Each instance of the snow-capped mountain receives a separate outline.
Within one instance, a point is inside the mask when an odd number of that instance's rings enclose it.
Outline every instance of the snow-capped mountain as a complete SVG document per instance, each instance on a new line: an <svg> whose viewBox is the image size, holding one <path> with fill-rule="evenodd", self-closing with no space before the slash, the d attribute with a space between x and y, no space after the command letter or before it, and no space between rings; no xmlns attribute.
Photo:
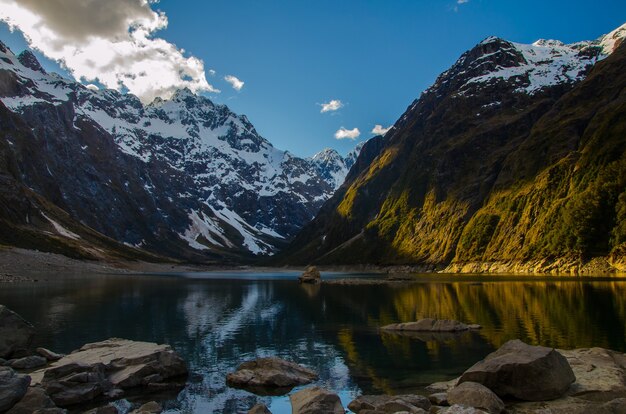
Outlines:
<svg viewBox="0 0 626 414"><path fill-rule="evenodd" d="M425 93L437 91L439 95L452 91L458 96L470 95L482 87L487 87L503 83L515 85L515 92L533 94L543 89L558 85L571 85L585 78L589 68L612 53L621 43L626 35L626 24L595 40L565 44L561 41L540 39L532 44L524 44L512 42L496 37L490 37L484 40L475 47L462 55L450 69L442 73L437 80ZM497 101L492 105L498 105Z"/></svg>
<svg viewBox="0 0 626 414"><path fill-rule="evenodd" d="M334 189L339 188L344 181L350 169L354 164L362 148L366 141L357 144L354 149L349 152L344 158L334 149L330 148L326 148L319 152L309 159L315 165L319 174L324 180L332 185Z"/></svg>
<svg viewBox="0 0 626 414"><path fill-rule="evenodd" d="M291 237L312 218L322 204L341 183L347 171L328 176L320 174L318 163L274 148L267 140L260 136L245 115L237 115L224 105L216 105L207 98L195 95L186 89L177 91L170 100L157 99L146 106L136 97L111 90L98 90L45 71L31 52L26 51L17 56L0 42L0 99L7 108L24 119L41 140L81 140L87 135L95 133L112 139L119 153L110 153L111 158L129 160L137 168L152 172L155 176L147 177L147 172L118 183L123 188L140 187L152 205L151 226L170 228L183 243L196 250L242 250L257 254L268 254L274 251L276 244ZM64 187L61 193L64 207L90 226L118 240L137 246L149 244L145 232L157 232L156 228L126 232L109 228L105 223L110 220L104 212L89 212L75 207L82 198L76 194L86 189ZM46 164L50 177L71 170L70 160L88 156L94 149L92 144L80 145L79 154L64 154L66 161L59 159L57 165ZM121 194L109 195L110 208L124 215ZM36 177L39 173L25 171L22 175L32 188L39 186ZM169 211L177 207L186 218L172 221ZM99 182L88 185L101 190L109 184ZM59 126L55 131L50 130L53 121L47 117L54 117ZM106 181L106 174L99 170L97 176ZM173 204L167 210L161 203ZM53 151L47 145L41 151ZM137 204L139 211L147 207Z"/></svg>

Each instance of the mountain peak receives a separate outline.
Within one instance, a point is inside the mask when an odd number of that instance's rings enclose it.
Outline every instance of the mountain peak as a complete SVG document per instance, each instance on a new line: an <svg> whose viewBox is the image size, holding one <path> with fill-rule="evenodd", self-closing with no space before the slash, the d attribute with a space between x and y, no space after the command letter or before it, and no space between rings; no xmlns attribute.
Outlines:
<svg viewBox="0 0 626 414"><path fill-rule="evenodd" d="M28 68L41 73L46 74L46 72L41 65L38 60L32 52L28 50L24 50L24 51L20 53L17 57L20 63L24 66Z"/></svg>
<svg viewBox="0 0 626 414"><path fill-rule="evenodd" d="M620 46L623 42L626 37L626 22L620 26L609 33L601 37L598 41L604 53L608 55L614 52L616 48Z"/></svg>

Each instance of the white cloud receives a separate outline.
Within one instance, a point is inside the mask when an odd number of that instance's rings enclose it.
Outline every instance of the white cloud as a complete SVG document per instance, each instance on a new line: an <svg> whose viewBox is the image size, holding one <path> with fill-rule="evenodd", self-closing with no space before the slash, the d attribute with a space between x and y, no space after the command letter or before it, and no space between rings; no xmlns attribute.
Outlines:
<svg viewBox="0 0 626 414"><path fill-rule="evenodd" d="M371 133L375 134L376 135L383 135L387 133L392 127L392 126L386 127L388 128L383 128L382 125L376 124L374 128L372 129Z"/></svg>
<svg viewBox="0 0 626 414"><path fill-rule="evenodd" d="M464 4L469 2L469 0L457 0L457 4Z"/></svg>
<svg viewBox="0 0 626 414"><path fill-rule="evenodd" d="M358 128L355 128L351 130L347 130L346 128L342 127L340 129L336 131L334 135L336 139L350 139L354 140L360 136L360 132Z"/></svg>
<svg viewBox="0 0 626 414"><path fill-rule="evenodd" d="M119 90L126 89L147 103L158 96L168 99L176 89L187 87L195 92L220 92L207 82L203 62L195 57L185 57L183 50L161 38L155 37L154 33L167 27L168 21L164 13L152 10L151 5L155 0L0 0L0 19L8 24L12 30L19 29L32 47L40 51L46 56L61 63L75 78L87 83L96 81L108 88Z"/></svg>
<svg viewBox="0 0 626 414"><path fill-rule="evenodd" d="M236 77L231 75L224 76L224 80L231 84L231 85L235 90L240 91L243 87L245 83Z"/></svg>
<svg viewBox="0 0 626 414"><path fill-rule="evenodd" d="M212 69L211 68L208 72L210 76L214 76L216 75L216 71Z"/></svg>
<svg viewBox="0 0 626 414"><path fill-rule="evenodd" d="M336 111L344 106L344 104L339 100L331 100L330 102L321 104L321 113Z"/></svg>

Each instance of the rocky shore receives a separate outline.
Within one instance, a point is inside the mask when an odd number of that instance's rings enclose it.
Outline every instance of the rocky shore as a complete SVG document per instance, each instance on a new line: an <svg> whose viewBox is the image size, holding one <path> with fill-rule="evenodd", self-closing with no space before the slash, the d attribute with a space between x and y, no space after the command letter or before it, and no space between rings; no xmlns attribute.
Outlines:
<svg viewBox="0 0 626 414"><path fill-rule="evenodd" d="M188 370L185 362L170 346L115 338L99 342L87 344L67 355L62 355L44 348L32 349L35 327L4 306L0 304L0 413L15 414L63 414L69 411L96 414L114 414L119 411L108 402L122 398L128 393L145 398L158 395L169 390L179 390L184 387ZM156 402L150 402L135 408L131 413L138 414L160 413L162 407Z"/></svg>
<svg viewBox="0 0 626 414"><path fill-rule="evenodd" d="M425 395L361 395L349 403L347 407L351 412L358 414L523 414L622 414L626 412L626 355L601 348L562 350L526 344L519 340L511 340L465 371L459 378L446 382L432 384L425 388ZM227 382L233 387L232 378L238 378L247 381L254 379L255 385L283 390L275 395L282 395L290 392L291 387L309 383L317 377L310 370L290 362L271 358L245 362L235 373L229 374ZM343 414L346 410L337 394L318 386L310 386L289 394L293 414ZM266 405L258 404L249 410L249 414L272 414ZM289 389L283 389L288 382Z"/></svg>

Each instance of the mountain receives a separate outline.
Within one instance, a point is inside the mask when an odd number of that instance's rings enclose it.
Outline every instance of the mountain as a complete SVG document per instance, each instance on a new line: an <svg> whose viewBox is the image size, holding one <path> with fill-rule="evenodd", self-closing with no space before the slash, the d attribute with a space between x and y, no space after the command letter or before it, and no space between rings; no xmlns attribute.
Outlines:
<svg viewBox="0 0 626 414"><path fill-rule="evenodd" d="M280 256L281 263L306 263L412 265L456 271L510 270L521 271L580 270L594 257L606 257L611 266L624 268L626 247L626 123L626 46L622 45L626 32L626 24L598 40L567 45L557 41L543 39L529 46L493 37L486 39L467 52L407 109L384 139L382 150L370 164L352 170L345 183Z"/></svg>
<svg viewBox="0 0 626 414"><path fill-rule="evenodd" d="M310 160L316 166L319 176L332 185L335 190L343 184L348 173L356 161L357 158L366 141L356 144L354 149L349 152L344 158L334 149L326 148L314 155Z"/></svg>
<svg viewBox="0 0 626 414"><path fill-rule="evenodd" d="M245 116L235 114L226 105L218 105L185 89L177 91L169 100L158 99L144 106L134 95L88 87L45 71L30 50L17 55L0 42L0 110L6 121L2 131L4 155L14 165L10 178L68 213L72 219L114 240L165 255L190 258L214 257L244 254L271 254L310 220L343 179L340 171L330 176L321 176L318 163L275 148L259 134Z"/></svg>

